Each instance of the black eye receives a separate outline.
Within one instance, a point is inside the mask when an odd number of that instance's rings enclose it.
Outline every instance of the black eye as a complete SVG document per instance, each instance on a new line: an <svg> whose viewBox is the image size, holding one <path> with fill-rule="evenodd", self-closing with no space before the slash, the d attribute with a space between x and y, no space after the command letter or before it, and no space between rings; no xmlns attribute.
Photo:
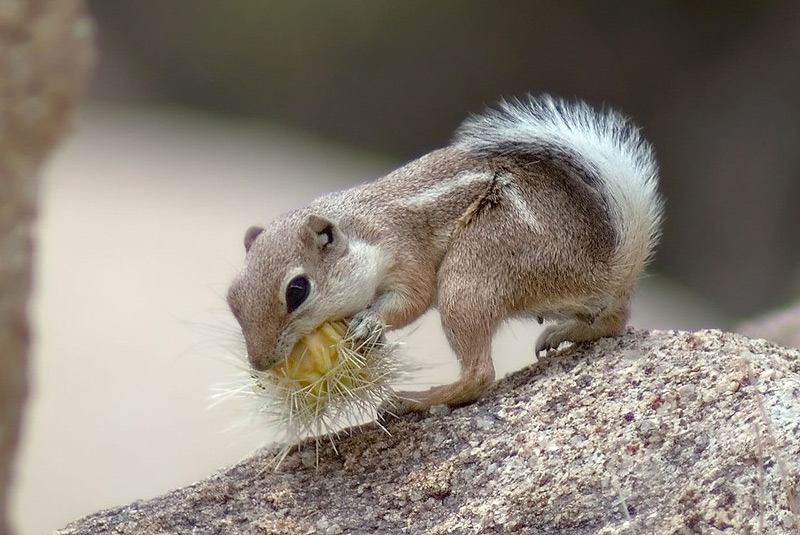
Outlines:
<svg viewBox="0 0 800 535"><path fill-rule="evenodd" d="M310 291L310 283L307 277L303 276L298 276L291 280L286 289L286 302L288 314L297 309L305 300L308 296Z"/></svg>

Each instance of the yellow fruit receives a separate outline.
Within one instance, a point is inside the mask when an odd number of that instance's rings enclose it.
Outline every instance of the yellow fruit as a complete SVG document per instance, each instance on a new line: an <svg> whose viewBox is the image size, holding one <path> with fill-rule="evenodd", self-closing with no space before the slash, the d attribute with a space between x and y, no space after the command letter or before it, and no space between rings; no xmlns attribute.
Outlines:
<svg viewBox="0 0 800 535"><path fill-rule="evenodd" d="M298 341L285 361L275 365L270 369L274 381L284 393L284 397L289 401L290 412L288 416L290 420L307 419L307 416L324 417L328 415L330 406L346 404L359 393L382 387L383 377L373 376L367 364L368 359L374 361L381 345L377 343L378 332L370 343L356 346L354 340L346 339L347 325L342 321L326 322Z"/></svg>
<svg viewBox="0 0 800 535"><path fill-rule="evenodd" d="M273 365L272 372L281 377L285 377L295 382L302 388L310 387L324 377L336 364L338 360L338 344L344 338L347 328L342 321L324 323L314 331L301 339L292 350L286 361Z"/></svg>
<svg viewBox="0 0 800 535"><path fill-rule="evenodd" d="M254 380L253 393L263 399L259 411L278 424L289 446L309 436L319 437L324 434L335 434L341 429L362 424L375 418L377 411L391 405L396 397L391 385L400 375L400 368L395 353L396 343L386 341L384 337L385 326L378 325L365 339L356 339L348 333L348 324L344 321L333 321L324 323L297 342L285 361L276 364L265 372L249 371ZM285 447L277 464L289 450Z"/></svg>

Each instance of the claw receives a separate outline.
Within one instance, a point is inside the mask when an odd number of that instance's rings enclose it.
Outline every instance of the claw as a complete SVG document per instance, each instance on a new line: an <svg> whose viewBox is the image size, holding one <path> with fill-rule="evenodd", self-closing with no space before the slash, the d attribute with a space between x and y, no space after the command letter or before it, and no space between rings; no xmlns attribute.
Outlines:
<svg viewBox="0 0 800 535"><path fill-rule="evenodd" d="M352 317L349 322L348 327L348 336L358 340L366 340L371 338L377 333L381 333L381 337L385 328L384 324L378 316L369 310L363 310Z"/></svg>
<svg viewBox="0 0 800 535"><path fill-rule="evenodd" d="M538 359L539 358L541 353L549 350L553 348L545 341L540 339L537 343L536 346L535 351L535 355Z"/></svg>
<svg viewBox="0 0 800 535"><path fill-rule="evenodd" d="M563 325L551 325L543 331L537 340L536 344L535 353L536 357L538 358L542 352L557 348L562 342L566 340L564 336L564 330Z"/></svg>

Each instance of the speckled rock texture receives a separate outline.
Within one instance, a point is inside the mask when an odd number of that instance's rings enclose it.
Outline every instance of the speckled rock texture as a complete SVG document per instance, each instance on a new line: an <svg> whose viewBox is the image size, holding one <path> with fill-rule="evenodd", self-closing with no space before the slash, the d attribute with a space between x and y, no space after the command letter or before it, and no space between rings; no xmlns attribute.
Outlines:
<svg viewBox="0 0 800 535"><path fill-rule="evenodd" d="M411 415L386 422L390 435L371 425L338 440L338 455L323 441L317 458L313 442L290 454L277 472L267 467L278 451L271 448L202 482L155 499L97 513L56 532L62 535L92 534L221 533L272 534L363 534L384 533L468 534L475 533L663 534L706 533L797 534L800 486L800 352L721 331L685 332L647 332L631 330L624 336L551 352L537 363L498 382L480 402L459 409L436 407L426 415Z"/></svg>
<svg viewBox="0 0 800 535"><path fill-rule="evenodd" d="M73 104L84 86L92 59L91 25L78 0L1 0L0 5L0 534L10 533L6 518L7 493L12 476L11 469L19 433L21 410L26 390L26 364L29 336L26 308L31 286L32 243L31 230L35 212L35 173L42 160L64 129Z"/></svg>

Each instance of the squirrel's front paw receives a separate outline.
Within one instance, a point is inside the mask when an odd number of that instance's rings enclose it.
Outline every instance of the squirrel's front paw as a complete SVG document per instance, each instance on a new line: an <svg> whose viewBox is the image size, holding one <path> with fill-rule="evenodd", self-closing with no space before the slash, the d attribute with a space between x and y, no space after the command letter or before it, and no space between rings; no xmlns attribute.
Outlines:
<svg viewBox="0 0 800 535"><path fill-rule="evenodd" d="M347 335L348 338L353 338L357 340L368 340L374 338L378 339L383 336L386 326L381 317L377 314L369 310L363 310L352 317L349 321Z"/></svg>

